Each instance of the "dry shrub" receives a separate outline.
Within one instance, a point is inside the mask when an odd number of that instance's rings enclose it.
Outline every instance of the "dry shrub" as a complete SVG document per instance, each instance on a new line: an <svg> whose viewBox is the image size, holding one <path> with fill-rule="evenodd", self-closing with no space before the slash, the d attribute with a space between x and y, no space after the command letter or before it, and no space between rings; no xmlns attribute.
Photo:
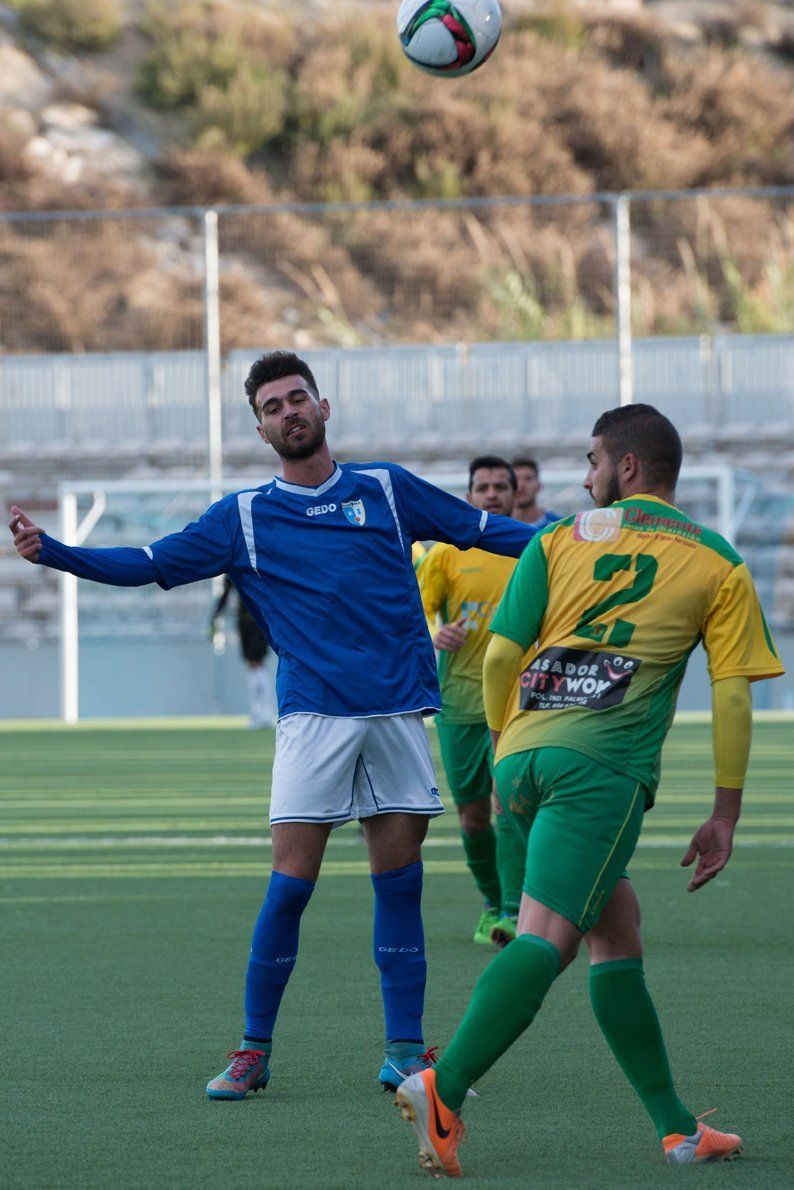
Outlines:
<svg viewBox="0 0 794 1190"><path fill-rule="evenodd" d="M663 108L687 140L698 134L706 137L710 143L708 166L699 179L700 184L735 182L739 184L787 184L794 181L794 89L784 73L763 68L749 58L729 58L712 51L678 64L672 75L674 89Z"/></svg>
<svg viewBox="0 0 794 1190"><path fill-rule="evenodd" d="M226 87L206 86L200 95L194 119L195 134L198 147L236 153L243 157L249 157L261 149L281 132L284 124L286 76L281 72L242 62Z"/></svg>
<svg viewBox="0 0 794 1190"><path fill-rule="evenodd" d="M664 26L660 21L646 14L631 14L623 16L616 15L606 19L593 18L587 25L587 41L590 48L595 50L614 67L641 75L654 84L660 79L662 63L669 38Z"/></svg>
<svg viewBox="0 0 794 1190"><path fill-rule="evenodd" d="M117 39L121 31L123 12L120 0L13 0L13 5L20 13L23 25L42 38L59 48L71 51L97 51L107 48Z"/></svg>
<svg viewBox="0 0 794 1190"><path fill-rule="evenodd" d="M390 174L390 161L385 154L356 140L336 140L326 149L316 143L310 142L300 145L294 156L290 180L299 193L306 194L319 201L366 201L383 194L383 184Z"/></svg>
<svg viewBox="0 0 794 1190"><path fill-rule="evenodd" d="M264 171L254 172L234 154L209 152L197 149L187 150L175 150L163 157L158 164L158 172L161 182L163 201L169 205L213 206L219 204L249 204L266 203L272 200L272 191L268 176Z"/></svg>
<svg viewBox="0 0 794 1190"><path fill-rule="evenodd" d="M111 219L86 222L62 222L25 229L6 225L0 240L0 306L6 313L2 321L3 346L10 351L48 351L152 350L194 347L201 343L202 309L198 280L189 263L167 262L153 237L155 226Z"/></svg>

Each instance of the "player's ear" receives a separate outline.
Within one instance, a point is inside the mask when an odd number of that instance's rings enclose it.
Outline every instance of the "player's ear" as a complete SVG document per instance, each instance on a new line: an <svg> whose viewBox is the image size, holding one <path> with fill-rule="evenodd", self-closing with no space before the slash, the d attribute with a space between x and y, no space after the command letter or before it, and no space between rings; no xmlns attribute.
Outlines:
<svg viewBox="0 0 794 1190"><path fill-rule="evenodd" d="M270 440L267 435L266 431L261 423L257 422L256 430L262 441L266 444L270 444Z"/></svg>
<svg viewBox="0 0 794 1190"><path fill-rule="evenodd" d="M472 499L472 494L470 490L467 490L465 497L466 500L471 506L473 502Z"/></svg>
<svg viewBox="0 0 794 1190"><path fill-rule="evenodd" d="M321 413L323 420L327 422L331 415L330 406L328 400L325 398L320 398L319 403Z"/></svg>
<svg viewBox="0 0 794 1190"><path fill-rule="evenodd" d="M639 459L636 454L629 452L620 461L619 468L623 482L630 482L635 480L641 471L641 464Z"/></svg>

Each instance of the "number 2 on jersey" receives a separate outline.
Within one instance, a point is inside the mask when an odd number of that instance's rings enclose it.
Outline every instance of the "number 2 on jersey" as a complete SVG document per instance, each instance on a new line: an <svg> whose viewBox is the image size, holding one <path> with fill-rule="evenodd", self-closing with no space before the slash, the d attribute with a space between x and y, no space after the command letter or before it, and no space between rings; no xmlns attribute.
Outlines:
<svg viewBox="0 0 794 1190"><path fill-rule="evenodd" d="M636 626L633 622L617 618L607 639L606 635L609 625L599 621L598 617L617 606L637 602L647 596L653 585L658 569L658 562L653 556L641 553L635 556L629 555L606 554L596 560L593 576L595 581L606 582L622 571L630 571L634 562L635 577L631 586L614 592L584 611L574 630L574 634L601 643L606 643L622 648L629 644Z"/></svg>

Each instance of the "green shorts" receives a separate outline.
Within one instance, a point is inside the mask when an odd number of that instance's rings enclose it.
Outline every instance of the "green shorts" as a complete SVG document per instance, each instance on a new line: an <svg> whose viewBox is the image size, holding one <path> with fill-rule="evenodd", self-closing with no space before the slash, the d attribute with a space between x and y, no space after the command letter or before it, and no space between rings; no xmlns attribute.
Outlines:
<svg viewBox="0 0 794 1190"><path fill-rule="evenodd" d="M451 794L456 805L461 805L491 797L493 762L489 728L486 723L447 723L439 715L435 722L438 733L442 762Z"/></svg>
<svg viewBox="0 0 794 1190"><path fill-rule="evenodd" d="M624 874L640 834L646 802L646 787L635 779L627 777L569 748L544 747L511 755L499 761L495 770L497 791L505 814L527 847L524 887L526 894L560 914L585 933L596 924L619 878Z"/></svg>

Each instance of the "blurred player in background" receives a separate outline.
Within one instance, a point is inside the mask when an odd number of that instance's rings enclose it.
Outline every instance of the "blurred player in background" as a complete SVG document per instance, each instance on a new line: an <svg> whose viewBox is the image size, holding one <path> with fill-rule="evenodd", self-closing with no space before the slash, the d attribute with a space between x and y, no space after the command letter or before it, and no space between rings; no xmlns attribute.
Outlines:
<svg viewBox="0 0 794 1190"><path fill-rule="evenodd" d="M444 621L432 636L437 651L443 710L435 719L446 778L458 812L466 862L485 903L473 933L475 943L504 945L514 937L524 869L524 848L493 794L491 741L482 698L482 670L491 620L515 567L515 560L476 549L461 551L450 544L438 543L422 558L417 575L428 624ZM510 464L498 456L480 456L470 463L467 500L474 508L510 516L517 482ZM491 798L496 812L496 830L491 822Z"/></svg>
<svg viewBox="0 0 794 1190"><path fill-rule="evenodd" d="M728 542L675 507L675 489L681 462L681 442L675 427L652 407L638 403L604 413L594 425L584 485L597 507L543 530L522 555L492 626L493 638L485 660L485 705L495 744L497 788L506 811L527 842L526 869L517 938L484 971L454 1038L435 1069L411 1077L398 1090L398 1101L420 1136L420 1164L450 1176L459 1176L460 1109L467 1091L530 1026L554 980L575 959L583 936L589 953L591 1005L606 1041L653 1122L669 1164L691 1164L739 1155L741 1138L703 1125L677 1096L659 1023L644 977L639 905L626 871L659 781L661 750L690 653L703 640L712 683L715 796L711 817L695 832L682 864L698 862L688 890L697 891L728 864L740 808L752 728L750 682L783 673L746 565Z"/></svg>
<svg viewBox="0 0 794 1190"><path fill-rule="evenodd" d="M539 504L538 495L542 485L540 479L538 462L526 454L513 459L511 463L517 482L513 514L514 518L539 530L560 519L559 514L545 509Z"/></svg>
<svg viewBox="0 0 794 1190"><path fill-rule="evenodd" d="M245 1034L228 1067L206 1086L209 1097L239 1100L268 1084L273 1030L283 994L297 958L300 919L312 895L332 827L363 819L375 897L373 952L380 973L387 1044L379 1079L386 1088L433 1061L422 1036L426 966L421 908L422 878L421 846L431 818L443 812L422 716L441 709L436 664L413 569L411 543L436 540L518 556L534 533L526 525L479 510L390 463L337 465L325 437L330 410L307 363L291 352L274 351L254 362L244 385L261 440L276 449L283 474L263 487L226 496L184 530L143 548L89 549L67 547L51 538L15 507L10 525L18 552L26 559L96 581L132 587L156 582L165 589L227 573L278 656L277 693L279 712L271 791L272 875L253 935L246 980Z"/></svg>
<svg viewBox="0 0 794 1190"><path fill-rule="evenodd" d="M237 595L237 627L242 657L247 667L249 687L249 728L256 729L274 726L277 718L273 685L266 664L268 641L242 599ZM224 576L223 589L212 611L210 626L211 636L214 644L220 629L220 620L232 592L237 592L229 576Z"/></svg>

